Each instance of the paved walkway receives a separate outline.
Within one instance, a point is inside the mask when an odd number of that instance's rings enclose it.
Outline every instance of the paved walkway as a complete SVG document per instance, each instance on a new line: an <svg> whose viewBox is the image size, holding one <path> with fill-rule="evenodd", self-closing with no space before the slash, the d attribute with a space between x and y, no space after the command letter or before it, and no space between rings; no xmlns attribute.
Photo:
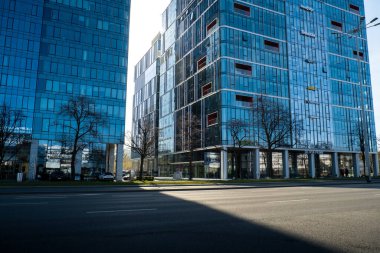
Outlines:
<svg viewBox="0 0 380 253"><path fill-rule="evenodd" d="M27 186L23 185L17 186L0 186L0 195L23 194L47 194L78 193L123 192L175 191L204 190L242 189L257 188L291 187L327 187L331 186L340 187L354 187L352 186L361 187L365 187L368 183L363 179L359 180L320 180L300 181L258 182L236 183L194 184L169 184L145 185L127 185L123 186L117 185L92 185L58 186L60 185L52 186ZM371 184L379 184L380 188L380 179L373 179Z"/></svg>

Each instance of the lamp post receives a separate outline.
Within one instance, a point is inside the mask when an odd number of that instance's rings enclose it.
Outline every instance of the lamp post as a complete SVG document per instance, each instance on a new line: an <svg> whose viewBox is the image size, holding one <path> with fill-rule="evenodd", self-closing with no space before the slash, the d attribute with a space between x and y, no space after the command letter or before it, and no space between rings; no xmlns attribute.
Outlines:
<svg viewBox="0 0 380 253"><path fill-rule="evenodd" d="M361 138L363 143L359 144L364 146L364 156L363 160L364 164L364 172L367 182L371 182L371 178L369 154L368 126L367 118L365 110L364 93L364 87L362 78L361 57L361 53L364 59L364 54L360 50L359 40L361 36L363 29L366 29L380 25L380 23L372 24L378 20L377 17L373 19L367 24L364 23L365 17L360 17L359 23L357 27L348 33L352 35L351 36L355 35L356 43L356 55L358 67L358 81L360 88L360 92L361 114L361 124L362 132L358 133L364 135L358 138Z"/></svg>

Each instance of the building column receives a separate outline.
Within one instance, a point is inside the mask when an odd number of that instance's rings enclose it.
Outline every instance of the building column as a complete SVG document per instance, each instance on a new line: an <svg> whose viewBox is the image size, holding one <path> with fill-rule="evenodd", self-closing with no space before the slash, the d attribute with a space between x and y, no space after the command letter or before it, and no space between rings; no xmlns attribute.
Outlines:
<svg viewBox="0 0 380 253"><path fill-rule="evenodd" d="M228 177L228 154L227 150L222 149L221 152L220 160L221 178L222 180L226 180Z"/></svg>
<svg viewBox="0 0 380 253"><path fill-rule="evenodd" d="M296 152L295 154L294 150L291 154L292 167L293 171L293 176L298 177L298 157Z"/></svg>
<svg viewBox="0 0 380 253"><path fill-rule="evenodd" d="M118 144L117 146L116 163L116 180L118 181L122 181L123 167L123 157L124 155L123 144Z"/></svg>
<svg viewBox="0 0 380 253"><path fill-rule="evenodd" d="M332 176L338 178L340 177L339 164L339 157L337 152L335 152L331 154L332 162Z"/></svg>
<svg viewBox="0 0 380 253"><path fill-rule="evenodd" d="M115 169L115 145L113 144L107 144L107 162L106 171L109 172L114 173Z"/></svg>
<svg viewBox="0 0 380 253"><path fill-rule="evenodd" d="M379 160L377 152L376 154L373 154L373 164L374 168L373 175L375 177L379 176Z"/></svg>
<svg viewBox="0 0 380 253"><path fill-rule="evenodd" d="M260 179L260 152L258 148L252 151L252 158L253 178L256 179Z"/></svg>
<svg viewBox="0 0 380 253"><path fill-rule="evenodd" d="M83 151L81 148L76 155L75 162L75 181L80 181L81 170L82 162L82 157Z"/></svg>
<svg viewBox="0 0 380 253"><path fill-rule="evenodd" d="M34 181L36 178L37 158L38 154L38 140L32 140L31 143L29 158L28 178L29 181Z"/></svg>
<svg viewBox="0 0 380 253"><path fill-rule="evenodd" d="M360 162L359 153L355 153L354 155L353 153L353 163L354 167L353 169L354 177L360 177Z"/></svg>
<svg viewBox="0 0 380 253"><path fill-rule="evenodd" d="M283 170L283 178L285 179L289 179L290 170L289 169L289 151L287 150L283 150L282 154Z"/></svg>
<svg viewBox="0 0 380 253"><path fill-rule="evenodd" d="M310 153L309 155L308 153L309 167L309 174L311 178L315 178L316 177L315 164L315 155L314 153Z"/></svg>

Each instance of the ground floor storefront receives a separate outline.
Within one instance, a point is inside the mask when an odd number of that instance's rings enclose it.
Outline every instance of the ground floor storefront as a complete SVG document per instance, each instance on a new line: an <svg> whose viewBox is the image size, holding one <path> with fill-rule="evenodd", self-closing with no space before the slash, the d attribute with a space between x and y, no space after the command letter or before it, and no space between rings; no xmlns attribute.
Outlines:
<svg viewBox="0 0 380 253"><path fill-rule="evenodd" d="M59 172L69 179L71 176L71 152L69 148L64 148L60 142L40 140L32 140L29 144L24 147L18 154L8 161L0 170L0 179L14 180L20 172L24 179L32 180L49 180L52 174ZM106 172L112 172L115 176L121 180L123 168L123 157L124 153L122 144L91 143L77 153L75 161L75 176L80 179L87 175Z"/></svg>
<svg viewBox="0 0 380 253"><path fill-rule="evenodd" d="M274 178L313 178L360 177L365 175L364 165L361 153L329 152L314 150L277 150L272 153L272 169L269 173L268 158L268 151L257 149L244 150L238 152L230 148L216 150L198 151L193 155L192 168L194 178L223 179L234 179L238 178L247 179ZM158 156L158 170L157 175L163 177L174 177L187 178L189 175L189 162L186 155L180 154ZM379 160L377 154L371 153L369 157L371 176L379 176Z"/></svg>

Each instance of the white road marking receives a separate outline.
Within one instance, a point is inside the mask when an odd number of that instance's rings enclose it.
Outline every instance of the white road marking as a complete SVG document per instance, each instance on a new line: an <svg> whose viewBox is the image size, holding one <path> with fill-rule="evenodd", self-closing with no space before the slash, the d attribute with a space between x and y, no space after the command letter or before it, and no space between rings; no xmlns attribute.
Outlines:
<svg viewBox="0 0 380 253"><path fill-rule="evenodd" d="M68 197L65 196L27 196L23 197L20 197L14 198L18 200L29 199L27 200L36 199L63 199Z"/></svg>
<svg viewBox="0 0 380 253"><path fill-rule="evenodd" d="M78 194L75 196L100 196L105 194L97 193L87 193L85 194Z"/></svg>
<svg viewBox="0 0 380 253"><path fill-rule="evenodd" d="M308 199L298 199L296 200L287 200L279 201L275 201L265 202L268 203L282 203L297 202L301 202L310 200Z"/></svg>
<svg viewBox="0 0 380 253"><path fill-rule="evenodd" d="M151 211L155 211L158 209L130 209L128 210L114 210L98 211L88 211L85 213L90 214L106 213L110 213L125 212L138 212Z"/></svg>
<svg viewBox="0 0 380 253"><path fill-rule="evenodd" d="M25 202L25 203L20 202L18 203L4 203L0 204L0 206L12 206L27 205L46 205L49 203L47 202L39 202L29 203Z"/></svg>

